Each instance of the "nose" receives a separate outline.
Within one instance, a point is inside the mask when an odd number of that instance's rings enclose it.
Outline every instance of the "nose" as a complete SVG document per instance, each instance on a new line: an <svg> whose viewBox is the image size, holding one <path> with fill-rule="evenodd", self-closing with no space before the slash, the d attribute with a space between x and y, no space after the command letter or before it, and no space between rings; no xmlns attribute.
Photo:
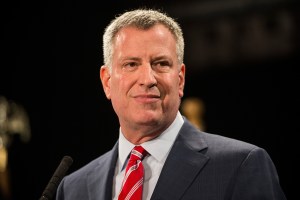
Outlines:
<svg viewBox="0 0 300 200"><path fill-rule="evenodd" d="M146 64L148 65L144 65L140 67L139 80L139 84L150 88L151 87L155 86L157 83L157 81L155 77L155 72L151 66L151 64Z"/></svg>

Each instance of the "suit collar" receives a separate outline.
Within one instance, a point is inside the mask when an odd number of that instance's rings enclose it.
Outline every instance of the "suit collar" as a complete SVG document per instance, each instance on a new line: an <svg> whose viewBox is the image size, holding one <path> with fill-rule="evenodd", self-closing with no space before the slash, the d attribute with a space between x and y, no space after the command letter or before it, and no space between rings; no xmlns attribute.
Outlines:
<svg viewBox="0 0 300 200"><path fill-rule="evenodd" d="M151 198L153 200L160 199L173 200L180 199L189 186L200 172L200 171L205 165L209 159L206 155L204 155L201 151L207 148L207 145L200 131L194 127L186 120L179 133L178 137L175 142L163 168L155 189Z"/></svg>
<svg viewBox="0 0 300 200"><path fill-rule="evenodd" d="M117 149L118 143L116 143L112 150L107 153L102 157L101 164L97 165L94 170L90 172L87 176L87 186L89 194L89 200L97 200L112 199L112 189L114 172L118 154L118 150Z"/></svg>

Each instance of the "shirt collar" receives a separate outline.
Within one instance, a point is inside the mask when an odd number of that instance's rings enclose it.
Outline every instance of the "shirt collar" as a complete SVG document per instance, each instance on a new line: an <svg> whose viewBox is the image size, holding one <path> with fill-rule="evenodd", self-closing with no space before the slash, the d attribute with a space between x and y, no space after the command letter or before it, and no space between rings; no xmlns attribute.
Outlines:
<svg viewBox="0 0 300 200"><path fill-rule="evenodd" d="M175 119L171 125L160 135L158 137L154 139L141 144L142 147L152 156L157 160L160 162L164 162L177 136L179 131L182 126L184 122L183 118L180 112L178 110L178 112ZM118 166L124 166L125 163L127 158L130 153L130 152L135 145L131 143L124 137L120 127L119 132L119 159L120 165ZM124 168L122 167L119 169L121 170Z"/></svg>

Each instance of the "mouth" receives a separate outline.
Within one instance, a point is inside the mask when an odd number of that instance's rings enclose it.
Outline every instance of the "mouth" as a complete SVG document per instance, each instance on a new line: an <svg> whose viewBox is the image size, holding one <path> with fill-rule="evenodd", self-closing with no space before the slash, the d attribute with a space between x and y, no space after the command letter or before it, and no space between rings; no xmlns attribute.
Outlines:
<svg viewBox="0 0 300 200"><path fill-rule="evenodd" d="M138 101L138 102L145 103L152 103L156 102L160 100L160 95L152 94L142 94L134 96L134 99Z"/></svg>

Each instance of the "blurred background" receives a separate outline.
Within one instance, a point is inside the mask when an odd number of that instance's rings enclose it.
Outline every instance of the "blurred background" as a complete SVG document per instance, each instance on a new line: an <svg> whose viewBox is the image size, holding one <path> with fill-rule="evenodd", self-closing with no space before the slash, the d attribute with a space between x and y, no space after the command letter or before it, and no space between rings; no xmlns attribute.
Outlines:
<svg viewBox="0 0 300 200"><path fill-rule="evenodd" d="M0 200L35 199L39 198L63 156L70 155L74 161L67 174L75 170L112 148L118 137L118 121L109 101L105 98L99 78L99 69L102 64L102 35L105 27L114 16L126 10L141 7L157 8L167 12L181 24L186 41L185 62L187 68L185 93L181 110L189 118L202 130L246 141L262 147L268 151L277 168L281 184L288 199L294 199L299 185L299 144L297 140L299 132L299 70L299 41L300 9L298 0L196 0L149 1L135 0L127 1L115 0L100 3L83 1L62 0L58 2L50 1L6 1L1 3L0 62Z"/></svg>

